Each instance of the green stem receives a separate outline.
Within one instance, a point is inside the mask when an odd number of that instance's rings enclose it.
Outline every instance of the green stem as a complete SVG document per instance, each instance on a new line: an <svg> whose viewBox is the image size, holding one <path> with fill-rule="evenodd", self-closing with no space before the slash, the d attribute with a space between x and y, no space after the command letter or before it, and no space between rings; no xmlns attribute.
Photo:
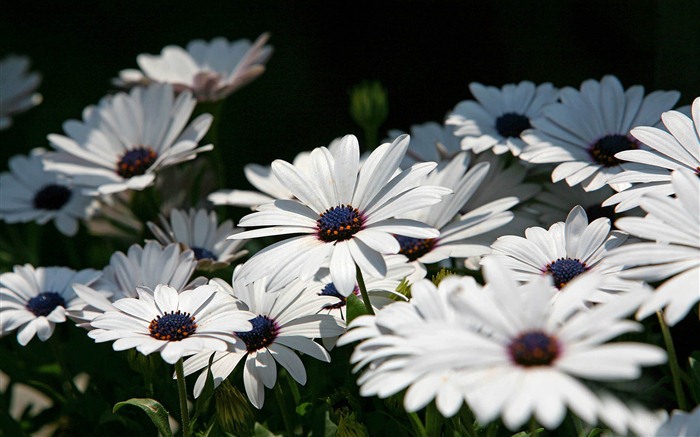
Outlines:
<svg viewBox="0 0 700 437"><path fill-rule="evenodd" d="M372 307L363 278L361 270L357 264L356 267L356 273L358 286L360 290L363 302L365 306L368 313L372 315L375 314Z"/></svg>
<svg viewBox="0 0 700 437"><path fill-rule="evenodd" d="M292 418L289 416L289 412L286 407L286 403L284 397L281 386L278 381L274 388L276 399L282 415L286 433L289 437L294 435L294 427L292 422Z"/></svg>
<svg viewBox="0 0 700 437"><path fill-rule="evenodd" d="M294 401L294 405L298 405L300 400L300 394L299 389L296 382L287 371L283 371L284 376L287 381L288 385Z"/></svg>
<svg viewBox="0 0 700 437"><path fill-rule="evenodd" d="M677 398L679 409L684 411L688 411L687 404L683 390L681 378L681 371L677 359L675 349L669 328L666 323L660 310L657 315L660 325L669 360L669 366L671 371L675 393Z"/></svg>
<svg viewBox="0 0 700 437"><path fill-rule="evenodd" d="M442 416L438 411L435 402L431 402L428 406L426 410L426 417L425 421L426 425L426 431L429 436L436 436L441 435L441 431L443 424L443 420Z"/></svg>
<svg viewBox="0 0 700 437"><path fill-rule="evenodd" d="M428 437L426 430L422 422L418 416L415 412L411 413L407 413L410 420L411 425L414 431L414 435L418 437Z"/></svg>
<svg viewBox="0 0 700 437"><path fill-rule="evenodd" d="M460 432L464 431L469 437L478 437L478 434L474 428L475 420L469 409L463 406L460 411L459 415L452 418L453 422L457 419L458 428Z"/></svg>
<svg viewBox="0 0 700 437"><path fill-rule="evenodd" d="M529 425L529 430L530 436L534 436L537 435L538 426L534 416L532 416Z"/></svg>
<svg viewBox="0 0 700 437"><path fill-rule="evenodd" d="M71 398L77 398L79 391L69 371L61 349L58 343L58 339L55 334L49 342L54 357L60 369L61 375L64 380L63 387L64 393Z"/></svg>
<svg viewBox="0 0 700 437"><path fill-rule="evenodd" d="M492 422L489 426L487 430L487 437L494 437L497 435L498 427L497 423L496 422Z"/></svg>
<svg viewBox="0 0 700 437"><path fill-rule="evenodd" d="M183 437L189 437L190 433L189 424L190 423L187 402L186 383L184 374L183 361L181 357L175 364L175 368L177 379L180 406L182 421Z"/></svg>

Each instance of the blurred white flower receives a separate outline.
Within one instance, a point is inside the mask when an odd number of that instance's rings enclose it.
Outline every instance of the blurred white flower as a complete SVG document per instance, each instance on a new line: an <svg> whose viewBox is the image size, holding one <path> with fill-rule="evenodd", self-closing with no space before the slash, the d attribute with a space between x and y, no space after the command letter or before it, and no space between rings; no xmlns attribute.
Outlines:
<svg viewBox="0 0 700 437"><path fill-rule="evenodd" d="M502 154L509 151L517 157L525 145L521 137L522 132L531 127L531 121L541 116L544 108L548 105L557 101L559 91L550 83L544 83L537 86L530 81L523 81L517 84L507 84L499 89L474 82L468 86L476 100L467 100L460 102L448 116L446 124L456 126L454 134L461 138L461 148L479 154L490 149L496 154Z"/></svg>
<svg viewBox="0 0 700 437"><path fill-rule="evenodd" d="M146 88L136 87L129 94L121 93L103 98L97 106L88 106L83 112L83 121L69 120L62 125L67 136L51 134L47 137L57 152L45 155L45 168L71 176L75 184L84 188L90 193L110 194L126 190L142 190L154 183L156 172L166 167L194 159L199 152L211 150L213 145L197 147L197 143L203 138L210 126L213 118L210 114L202 114L187 125L196 103L188 91L175 98L171 85L156 84Z"/></svg>
<svg viewBox="0 0 700 437"><path fill-rule="evenodd" d="M140 70L131 69L123 70L119 73L119 78L114 80L116 85L123 86L143 85L155 82L172 84L176 92L189 90L198 101L217 101L225 98L233 92L256 78L264 72L266 63L272 53L272 47L265 44L269 38L269 34L265 33L252 43L245 39L230 41L222 37L215 38L209 42L198 40L191 41L185 49L174 45L165 46L159 55L139 54L137 60Z"/></svg>
<svg viewBox="0 0 700 437"><path fill-rule="evenodd" d="M42 101L42 97L39 93L35 92L41 82L41 75L35 72L29 73L30 59L24 56L17 56L11 55L0 60L0 130L6 129L12 125L12 120L11 116L25 111L37 105Z"/></svg>
<svg viewBox="0 0 700 437"><path fill-rule="evenodd" d="M18 329L17 340L24 347L36 334L42 342L48 340L54 332L55 324L65 322L67 313L82 309L86 304L73 290L73 284L90 284L99 278L101 272L90 269L76 271L63 267L41 267L35 268L30 264L14 266L13 271L0 274L0 337Z"/></svg>
<svg viewBox="0 0 700 437"><path fill-rule="evenodd" d="M96 198L87 196L78 188L73 185L70 179L56 173L44 171L43 158L46 152L42 149L34 149L29 156L17 155L10 158L8 163L10 171L0 174L0 218L8 223L28 222L34 221L42 226L52 219L56 227L64 235L73 236L77 233L79 226L79 221L89 219L99 207L99 202Z"/></svg>
<svg viewBox="0 0 700 437"><path fill-rule="evenodd" d="M240 229L235 229L231 220L226 220L219 225L217 215L214 211L208 212L204 209L190 209L189 212L175 209L170 212L170 222L164 216L160 216L161 227L151 222L147 223L148 227L161 244L180 243L193 251L197 262L197 269L214 270L227 267L232 261L245 255L247 251L240 250L247 240L232 240L226 238Z"/></svg>

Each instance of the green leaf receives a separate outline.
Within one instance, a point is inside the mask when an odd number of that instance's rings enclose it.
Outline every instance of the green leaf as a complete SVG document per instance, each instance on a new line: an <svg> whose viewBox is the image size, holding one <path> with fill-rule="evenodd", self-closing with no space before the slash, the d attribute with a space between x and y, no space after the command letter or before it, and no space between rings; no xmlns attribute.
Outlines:
<svg viewBox="0 0 700 437"><path fill-rule="evenodd" d="M309 412L313 411L313 404L309 402L304 402L297 406L296 411L297 414L302 417L306 416Z"/></svg>
<svg viewBox="0 0 700 437"><path fill-rule="evenodd" d="M281 437L283 436L279 434L275 434L270 431L263 425L257 422L256 421L254 428L254 436L257 437Z"/></svg>
<svg viewBox="0 0 700 437"><path fill-rule="evenodd" d="M162 436L167 437L172 437L173 435L168 422L168 412L160 403L153 399L147 398L133 398L126 401L120 402L114 405L113 412L115 412L125 405L133 405L143 410L147 414Z"/></svg>
<svg viewBox="0 0 700 437"><path fill-rule="evenodd" d="M197 437L209 437L210 435L214 435L212 433L216 425L216 420L214 417L210 422L210 423L207 427L207 429L203 432L197 433Z"/></svg>
<svg viewBox="0 0 700 437"><path fill-rule="evenodd" d="M335 437L337 434L338 426L330 419L330 415L328 411L326 409L324 416L324 437Z"/></svg>
<svg viewBox="0 0 700 437"><path fill-rule="evenodd" d="M346 301L347 315L347 322L348 324L354 319L359 316L369 314L362 300L353 293L351 293L348 297Z"/></svg>

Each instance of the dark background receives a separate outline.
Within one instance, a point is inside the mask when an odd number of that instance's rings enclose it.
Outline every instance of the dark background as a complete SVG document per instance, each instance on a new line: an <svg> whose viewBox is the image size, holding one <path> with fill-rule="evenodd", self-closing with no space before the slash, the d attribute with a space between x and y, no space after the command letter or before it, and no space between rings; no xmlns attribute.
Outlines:
<svg viewBox="0 0 700 437"><path fill-rule="evenodd" d="M43 104L15 118L15 125L0 134L0 169L5 170L8 157L38 146L47 147L46 134L62 132L61 123L70 118L80 118L82 109L113 90L111 80L123 68L136 68L136 56L141 53L157 53L169 43L184 46L191 40L217 37L253 39L268 30L275 51L263 76L230 96L225 104L220 123L219 141L228 171L228 187L246 187L241 169L248 162L268 163L277 158L292 159L296 152L327 144L332 138L349 133L362 134L348 114L348 90L365 79L379 80L388 91L390 110L380 136L392 128L407 130L413 124L441 120L460 101L471 97L467 86L472 80L495 86L526 80L578 87L583 80L615 73L626 87L640 83L648 89L676 89L682 92L680 104L689 104L700 92L700 2L694 0L618 1L366 2L274 1L240 2L5 2L0 20L0 57L10 53L30 55L33 69L43 74Z"/></svg>

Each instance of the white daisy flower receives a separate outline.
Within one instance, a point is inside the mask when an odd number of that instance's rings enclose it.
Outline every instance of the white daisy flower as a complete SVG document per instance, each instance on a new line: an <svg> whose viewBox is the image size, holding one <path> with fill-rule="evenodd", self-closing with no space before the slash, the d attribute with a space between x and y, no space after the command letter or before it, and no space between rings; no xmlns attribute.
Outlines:
<svg viewBox="0 0 700 437"><path fill-rule="evenodd" d="M103 270L101 278L91 286L83 285L75 285L74 290L88 305L70 313L71 317L86 322L93 320L96 316L105 312L114 310L113 302L125 298L137 298L137 287L154 290L159 284L167 285L179 291L205 283L206 279L198 278L190 282L191 277L197 265L194 253L190 250L183 250L179 244L170 244L164 247L155 241L147 241L144 247L136 244L132 245L125 254L119 251L114 253L110 258L110 262ZM84 323L77 326L89 328L89 323Z"/></svg>
<svg viewBox="0 0 700 437"><path fill-rule="evenodd" d="M557 428L565 417L567 407L579 418L593 426L599 419L606 420L601 399L578 379L599 381L632 380L639 378L642 366L654 366L666 362L666 352L656 346L630 342L608 342L622 334L641 330L642 326L625 318L634 311L644 297L639 294L629 294L591 309L572 306L553 306L548 304L552 299L553 291L550 278L541 277L520 287L511 272L494 259L485 262L484 271L487 284L482 290L472 282L454 294L452 301L462 316L481 326L469 335L460 332L441 339L443 353L434 353L416 365L416 372L426 367L463 368L460 383L469 405L479 421L485 424L500 416L510 430L518 429L532 416L547 429ZM588 274L570 284L567 291L581 299L587 295L596 274ZM624 422L617 421L616 426L624 435Z"/></svg>
<svg viewBox="0 0 700 437"><path fill-rule="evenodd" d="M529 282L545 275L551 277L556 288L560 290L570 281L582 273L589 271L599 271L605 280L587 296L586 300L592 302L606 302L614 295L629 291L642 291L640 283L624 280L618 277L624 263L604 262L610 250L621 245L627 239L627 234L619 231L611 231L610 219L604 218L596 219L589 224L586 213L581 206L576 206L570 212L565 222L556 222L548 230L538 227L528 228L525 232L525 238L511 235L498 238L492 246L492 256L513 272L514 277L520 281Z"/></svg>
<svg viewBox="0 0 700 437"><path fill-rule="evenodd" d="M204 209L192 209L188 212L176 209L171 211L169 223L165 217L161 216L162 228L151 222L146 223L161 244L166 245L170 243L181 243L192 250L197 260L197 268L213 270L224 268L229 265L232 261L245 255L247 251L239 250L247 242L243 240L232 240L225 238L240 230L235 230L231 220L226 220L219 225L216 212L208 212Z"/></svg>
<svg viewBox="0 0 700 437"><path fill-rule="evenodd" d="M212 150L212 144L197 148L197 143L206 133L212 121L212 115L202 114L188 125L186 125L197 102L188 91L175 98L171 85L154 84L146 88L136 87L129 94L121 93L103 98L97 106L88 106L83 112L83 121L71 120L64 123L63 128L68 136L49 134L48 139L59 152L47 154L45 158L45 169L71 175L76 185L83 186L91 193L109 194L125 190L142 190L153 184L156 172L165 167L194 159L199 152Z"/></svg>
<svg viewBox="0 0 700 437"><path fill-rule="evenodd" d="M18 329L17 340L24 347L36 334L41 341L46 341L53 334L56 323L62 323L66 321L67 312L79 309L86 304L73 291L72 284L91 284L100 277L100 272L90 269L76 271L63 267L41 267L35 268L29 264L23 266L15 265L12 272L7 272L0 275L0 337Z"/></svg>
<svg viewBox="0 0 700 437"><path fill-rule="evenodd" d="M650 282L671 278L658 287L648 301L644 303L637 314L637 318L643 318L665 307L664 318L671 327L682 319L700 299L700 222L699 218L700 204L700 180L691 170L681 168L672 172L672 185L677 197L646 196L640 201L640 207L648 213L645 218L629 217L618 219L615 224L619 228L635 236L652 241L625 245L616 249L607 257L606 262L624 264L626 269L618 273L621 277L644 280Z"/></svg>
<svg viewBox="0 0 700 437"><path fill-rule="evenodd" d="M614 195L605 201L604 205L616 205L616 211L624 211L639 206L639 202L643 195L655 195L666 196L675 194L671 180L671 171L680 168L686 168L700 175L700 96L692 103L692 119L678 111L669 111L662 114L661 118L668 132L658 128L647 126L636 127L630 132L634 137L648 146L650 150L633 150L623 151L615 155L624 171L611 179L610 183L634 184L632 187Z"/></svg>
<svg viewBox="0 0 700 437"><path fill-rule="evenodd" d="M656 437L695 437L700 435L700 406L698 406L689 412L678 410L674 410L671 414L670 418L659 427L653 435Z"/></svg>
<svg viewBox="0 0 700 437"><path fill-rule="evenodd" d="M8 163L10 171L0 174L0 218L8 223L28 222L33 221L42 225L53 219L56 228L65 235L72 236L77 233L80 220L88 220L98 208L99 203L95 198L84 195L81 191L73 186L70 180L55 173L44 171L42 158L45 154L44 149L34 149L29 156L18 155L11 157Z"/></svg>
<svg viewBox="0 0 700 437"><path fill-rule="evenodd" d="M234 296L245 304L247 310L252 313L251 323L254 328L245 333L240 330L231 330L233 341L227 351L214 353L213 361L210 369L216 386L229 376L241 360L244 360L243 376L246 393L251 403L258 409L263 407L265 396L265 387L273 388L276 381L278 363L286 369L295 381L303 385L307 382L307 376L302 362L295 350L322 361L330 362L330 356L326 350L312 339L340 335L346 329L343 322L328 314L318 314L325 305L333 302L334 297L318 296L307 293L300 293L297 287L281 290L274 293L268 293L265 278L246 285L234 276L234 287L223 286L232 290ZM185 361L184 368L186 376L205 368L199 375L194 387L194 394L197 398L203 390L207 375L207 368L212 352L204 351Z"/></svg>
<svg viewBox="0 0 700 437"><path fill-rule="evenodd" d="M490 149L496 154L502 154L509 151L517 157L525 145L521 137L522 132L531 127L531 121L541 116L543 109L548 105L557 101L558 91L550 82L538 85L528 81L523 81L517 84L508 84L499 89L474 82L469 85L470 91L476 100L461 101L448 116L446 124L456 126L455 135L462 138L461 148L479 154Z"/></svg>
<svg viewBox="0 0 700 437"><path fill-rule="evenodd" d="M629 134L632 127L641 125L652 126L659 122L661 113L672 108L681 95L676 91L655 91L644 97L643 86L634 86L624 90L616 76L606 75L601 81L587 80L581 86L580 91L566 86L560 92L561 103L556 103L545 108L542 117L532 120L533 128L523 132L522 137L527 146L520 155L521 159L534 164L560 163L551 173L553 183L564 179L571 187L581 183L586 191L593 191L605 186L611 177L621 172L620 161L615 155L621 151L638 149L643 145ZM615 184L613 188L620 191L626 186Z"/></svg>
<svg viewBox="0 0 700 437"><path fill-rule="evenodd" d="M0 130L8 128L12 125L12 121L11 116L25 111L41 103L42 97L39 93L35 92L41 82L41 74L34 72L28 73L30 62L28 57L11 55L0 60L0 100Z"/></svg>
<svg viewBox="0 0 700 437"><path fill-rule="evenodd" d="M454 127L450 126L441 125L435 122L429 122L419 125L412 125L410 129L410 134L411 140L400 168L407 168L416 163L432 161L437 162L452 159L455 155L461 151L460 142L459 138L454 135ZM389 141L407 133L400 130L395 129L388 131Z"/></svg>
<svg viewBox="0 0 700 437"><path fill-rule="evenodd" d="M272 53L272 47L266 44L270 34L264 33L252 43L246 39L230 41L222 37L215 38L209 42L198 40L191 41L185 49L176 45L165 46L159 55L140 54L136 57L140 70L130 69L122 70L119 74L119 78L114 81L117 86L126 86L141 85L155 82L172 84L177 93L188 89L200 101L216 101L224 99L234 91L255 79L264 72L266 63Z"/></svg>
<svg viewBox="0 0 700 437"><path fill-rule="evenodd" d="M252 327L249 321L250 313L238 310L237 303L233 297L220 291L214 285L203 285L180 293L172 287L161 284L153 290L141 287L137 287L138 298L125 298L114 302L114 309L98 316L90 322L94 329L87 334L98 343L114 340L113 349L119 351L135 348L145 356L158 351L166 363L173 364L183 357L207 350L226 350L227 343L235 341L229 333L237 331L249 331Z"/></svg>
<svg viewBox="0 0 700 437"><path fill-rule="evenodd" d="M488 245L474 243L473 238L507 224L513 217L513 213L507 210L518 203L517 197L507 197L493 201L461 215L459 211L469 204L470 199L480 187L489 170L489 163L483 162L469 169L469 160L466 152L462 152L449 161L443 162L431 173L423 178L422 185L444 186L451 189L454 194L446 197L439 204L426 208L413 210L398 216L425 223L439 230L440 237L424 239L398 235L396 237L400 245L399 253L406 256L416 267L416 275L413 279L424 278L427 272L425 264L432 264L451 258L464 258L483 255L490 252Z"/></svg>
<svg viewBox="0 0 700 437"><path fill-rule="evenodd" d="M400 246L393 234L419 238L438 238L438 231L425 224L411 220L394 218L407 211L438 203L443 195L449 194L451 190L441 187L420 185L423 177L435 167L435 163L418 164L403 172L396 172L408 145L409 137L399 137L392 144L386 143L374 150L360 170L359 147L356 137L349 135L342 139L334 154L324 147L318 148L311 152L312 172L306 173L281 159L273 162L272 169L277 179L285 182L298 200L279 200L260 206L258 211L244 217L239 223L240 227L265 226L260 229L233 234L230 238L239 239L290 234L303 234L271 245L256 254L244 265L241 276L253 281L269 275L270 289L280 288L295 278L310 279L328 259L334 285L342 295L347 296L355 287L356 265L370 276L384 277L388 269L382 255L399 253Z"/></svg>

